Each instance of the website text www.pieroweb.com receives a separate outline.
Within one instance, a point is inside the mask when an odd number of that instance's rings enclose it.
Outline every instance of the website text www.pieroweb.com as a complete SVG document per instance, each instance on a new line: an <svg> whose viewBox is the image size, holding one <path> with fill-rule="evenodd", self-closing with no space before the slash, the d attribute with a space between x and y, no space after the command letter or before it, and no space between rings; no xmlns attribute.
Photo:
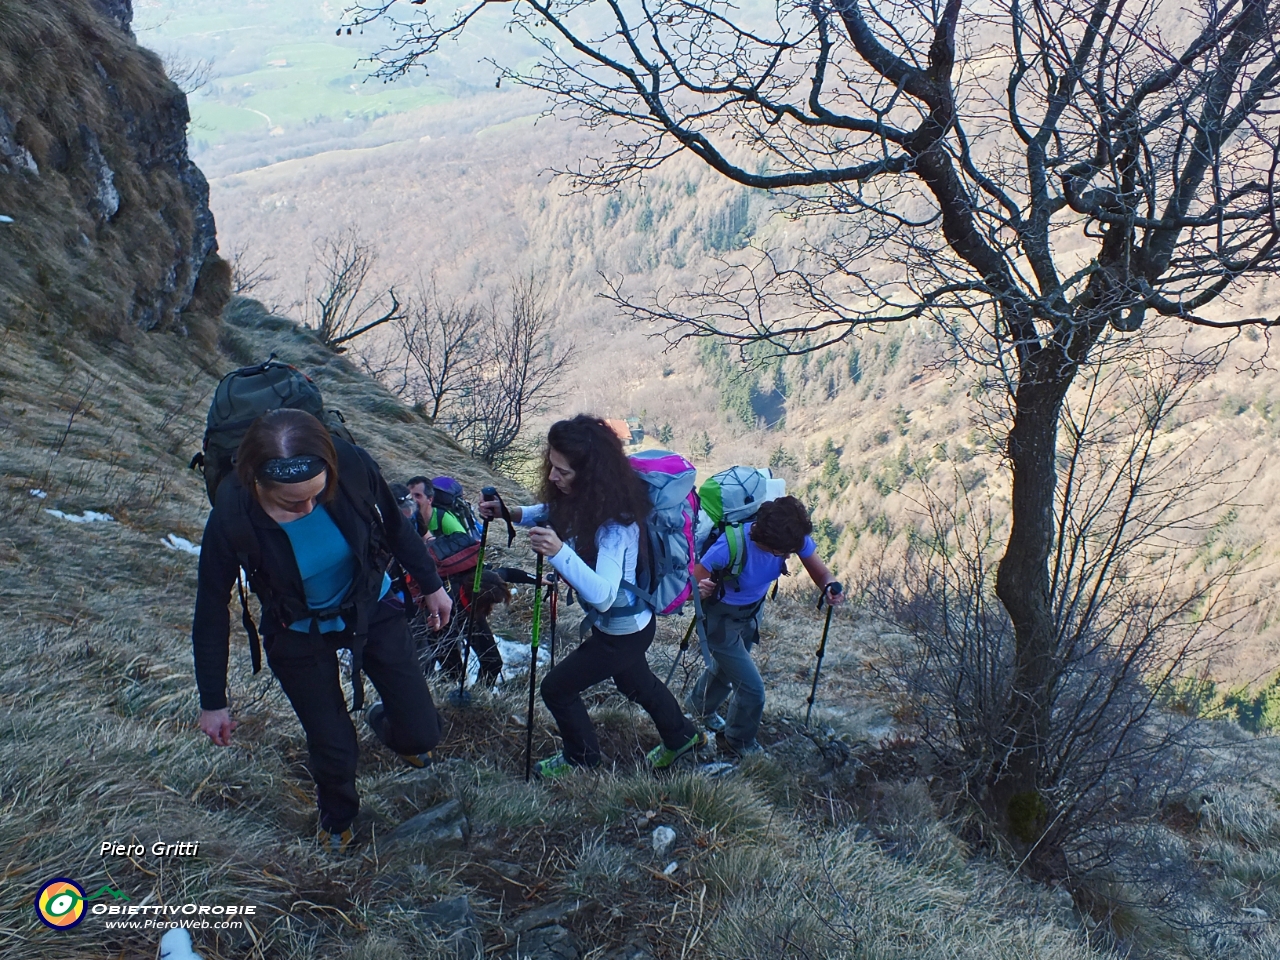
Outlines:
<svg viewBox="0 0 1280 960"><path fill-rule="evenodd" d="M256 904L222 903L134 904L125 892L109 885L104 885L90 894L75 880L62 877L49 880L38 890L34 905L37 916L46 927L65 931L87 921L104 925L106 929L125 930L164 930L176 928L223 930L241 929L257 915L258 908Z"/></svg>

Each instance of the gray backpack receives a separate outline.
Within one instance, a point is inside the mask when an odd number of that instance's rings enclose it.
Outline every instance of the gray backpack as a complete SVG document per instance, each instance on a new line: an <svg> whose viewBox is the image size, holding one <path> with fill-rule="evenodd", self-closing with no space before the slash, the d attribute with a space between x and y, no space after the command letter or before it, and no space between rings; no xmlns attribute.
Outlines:
<svg viewBox="0 0 1280 960"><path fill-rule="evenodd" d="M312 380L295 367L277 360L273 354L266 362L232 371L223 378L216 390L209 410L202 452L195 455L190 463L191 469L202 468L209 500L213 505L220 483L234 470L234 457L249 426L261 415L271 410L283 408L300 409L318 418L335 434L350 442L354 441L339 410L326 411L320 392Z"/></svg>

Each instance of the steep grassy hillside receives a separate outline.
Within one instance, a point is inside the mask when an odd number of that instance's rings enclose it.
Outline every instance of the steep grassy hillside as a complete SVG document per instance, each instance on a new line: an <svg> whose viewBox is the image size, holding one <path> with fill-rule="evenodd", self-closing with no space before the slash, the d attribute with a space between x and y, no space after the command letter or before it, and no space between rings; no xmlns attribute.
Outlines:
<svg viewBox="0 0 1280 960"><path fill-rule="evenodd" d="M36 328L64 324L82 334L115 337L131 330L175 329L212 337L217 316L228 295L228 270L219 258L206 181L188 157L186 143L187 105L182 91L167 79L157 57L137 46L127 28L131 4L117 0L57 0L36 4L5 0L0 3L0 215L0 307L9 322Z"/></svg>
<svg viewBox="0 0 1280 960"><path fill-rule="evenodd" d="M655 781L639 764L655 737L647 721L617 694L592 695L613 769L554 787L521 781L523 673L468 712L446 711L445 764L428 775L405 772L363 732L361 850L349 860L329 861L311 844L314 815L297 721L268 673L251 678L243 645L233 649L231 691L240 726L235 747L216 751L197 733L188 634L196 559L174 546L174 536L198 542L206 507L199 478L186 468L218 373L271 351L309 372L392 476L426 468L459 476L471 489L488 480L446 440L299 328L247 301L234 302L216 354L203 353L178 335L157 333L108 348L5 328L0 373L0 467L5 518L0 596L9 615L0 637L0 843L7 865L0 883L0 948L13 958L152 957L158 933L107 930L98 916L65 933L42 928L30 908L35 888L51 876L71 876L92 892L109 883L137 904L233 902L260 905L252 931L195 931L204 957L446 958L476 940L504 956L555 940L576 957L764 957L792 945L815 956L862 956L863 947L914 956L1093 958L1062 899L1024 885L979 859L939 823L908 743L877 750L892 721L858 689L885 638L838 619L817 716L842 738L809 740L798 728L819 624L807 607L789 606L769 615L761 660L774 704L763 733L772 753L725 778L690 772ZM459 799L471 825L466 847L390 846L386 833L411 815L447 799ZM200 842L199 856L184 860L100 855L103 843ZM518 639L527 627L527 599L521 599L497 626ZM468 897L473 933L445 943L456 918L457 896ZM656 854L650 835L661 824L677 831L674 846ZM665 624L656 664L671 655L679 624ZM536 750L551 748L548 718L539 710ZM688 685L696 667L691 655L675 681ZM568 613L560 642L572 642Z"/></svg>

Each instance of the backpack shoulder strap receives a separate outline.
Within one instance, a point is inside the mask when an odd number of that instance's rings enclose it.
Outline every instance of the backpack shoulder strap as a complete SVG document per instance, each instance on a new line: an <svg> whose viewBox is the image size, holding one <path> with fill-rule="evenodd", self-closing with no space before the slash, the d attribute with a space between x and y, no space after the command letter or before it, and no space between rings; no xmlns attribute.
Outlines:
<svg viewBox="0 0 1280 960"><path fill-rule="evenodd" d="M739 524L730 524L725 531L729 555L729 562L726 575L735 579L744 571L747 559L748 547L746 540L744 525Z"/></svg>
<svg viewBox="0 0 1280 960"><path fill-rule="evenodd" d="M377 510L376 493L371 482L369 469L357 448L338 436L333 436L333 441L338 457L339 484L355 505L364 521L381 523L381 517Z"/></svg>
<svg viewBox="0 0 1280 960"><path fill-rule="evenodd" d="M249 493L229 474L220 484L216 496L216 507L222 515L228 541L243 573L237 575L237 589L242 611L242 623L249 640L253 675L261 671L261 642L258 629L249 610L244 580L247 573L252 590L264 599L265 585L258 573L261 562L261 548L249 515Z"/></svg>

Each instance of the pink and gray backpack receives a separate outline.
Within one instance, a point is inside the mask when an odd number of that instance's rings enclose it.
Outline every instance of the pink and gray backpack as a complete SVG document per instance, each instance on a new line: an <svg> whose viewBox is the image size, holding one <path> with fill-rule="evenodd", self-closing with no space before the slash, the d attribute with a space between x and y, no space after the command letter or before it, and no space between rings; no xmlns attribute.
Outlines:
<svg viewBox="0 0 1280 960"><path fill-rule="evenodd" d="M699 505L695 484L696 468L679 454L661 450L648 450L633 455L628 458L634 470L645 481L653 509L645 525L647 536L647 560L637 571L637 584L623 583L658 615L680 614L688 600L695 597L693 566L696 559L694 534Z"/></svg>
<svg viewBox="0 0 1280 960"><path fill-rule="evenodd" d="M636 583L622 581L621 586L634 595L634 601L625 604L621 598L604 614L589 609L578 630L583 637L601 618L632 616L646 608L660 615L682 614L686 601L693 600L700 639L702 635L700 600L693 577L695 525L700 503L695 488L696 468L680 455L665 450L647 450L628 457L631 466L646 484L652 509L644 524L646 549L636 572Z"/></svg>

